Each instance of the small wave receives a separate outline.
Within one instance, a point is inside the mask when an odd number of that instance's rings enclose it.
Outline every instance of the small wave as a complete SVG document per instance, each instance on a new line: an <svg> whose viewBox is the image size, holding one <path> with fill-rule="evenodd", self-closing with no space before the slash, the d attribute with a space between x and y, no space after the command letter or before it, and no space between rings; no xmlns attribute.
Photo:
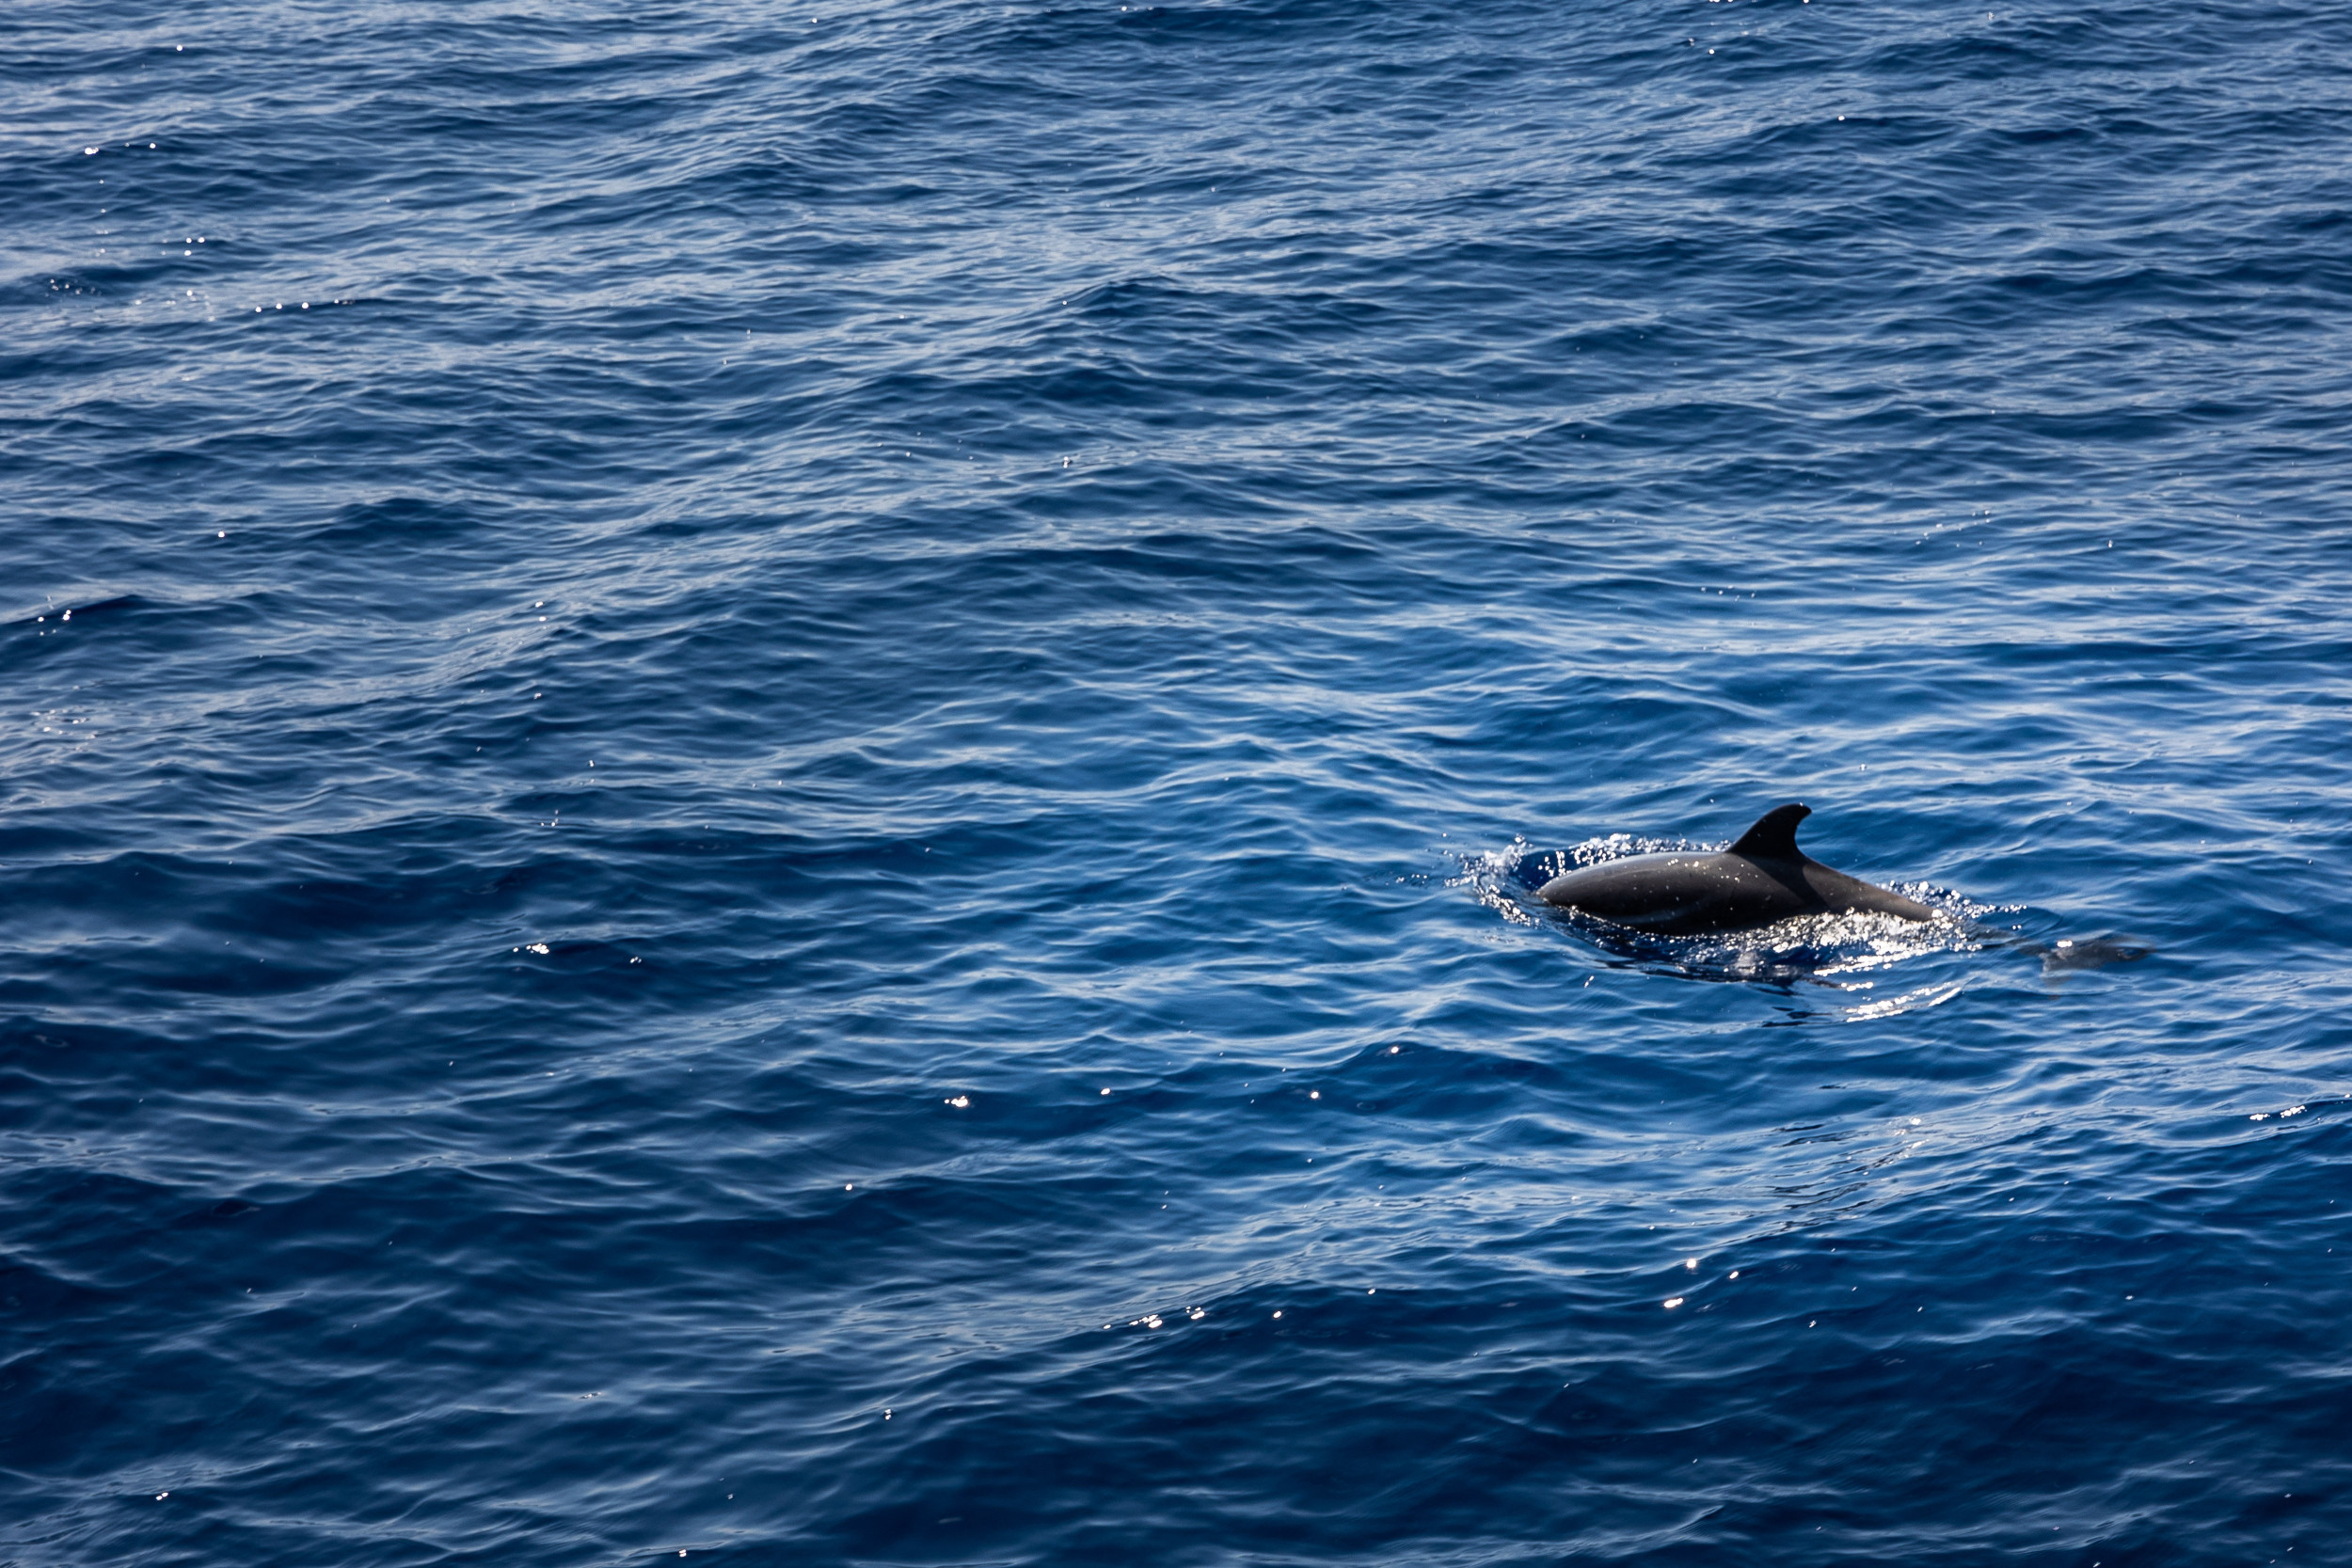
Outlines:
<svg viewBox="0 0 2352 1568"><path fill-rule="evenodd" d="M1934 1007L1958 996L1966 987L1965 980L1955 980L1913 990L1905 993L1855 1006L1846 1010L1847 1019L1857 1022L1887 1018Z"/></svg>

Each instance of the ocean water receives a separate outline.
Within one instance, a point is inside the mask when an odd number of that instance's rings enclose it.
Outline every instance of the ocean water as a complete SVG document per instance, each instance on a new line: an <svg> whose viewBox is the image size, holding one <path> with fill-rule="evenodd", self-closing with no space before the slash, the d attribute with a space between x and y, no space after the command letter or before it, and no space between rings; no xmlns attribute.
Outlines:
<svg viewBox="0 0 2352 1568"><path fill-rule="evenodd" d="M2183 1564L2343 1561L2352 1520L2352 1007L2344 892L2352 762L2352 12L2305 0L2058 7L1837 0L1431 3L77 4L24 0L0 32L0 1564ZM1719 844L1794 799L1813 854L1936 905L1931 927L1845 918L1723 939L1636 942L1534 898L1550 869L1647 847Z"/></svg>

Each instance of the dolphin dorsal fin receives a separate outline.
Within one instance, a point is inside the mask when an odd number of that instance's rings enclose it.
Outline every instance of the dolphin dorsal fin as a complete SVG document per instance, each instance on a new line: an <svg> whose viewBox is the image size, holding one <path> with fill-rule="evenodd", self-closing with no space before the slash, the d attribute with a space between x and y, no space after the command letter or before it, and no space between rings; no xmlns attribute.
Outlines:
<svg viewBox="0 0 2352 1568"><path fill-rule="evenodd" d="M1795 831L1798 824L1810 814L1810 808L1803 803L1791 802L1772 809L1756 821L1730 847L1728 852L1754 860L1791 860L1803 858L1795 841Z"/></svg>

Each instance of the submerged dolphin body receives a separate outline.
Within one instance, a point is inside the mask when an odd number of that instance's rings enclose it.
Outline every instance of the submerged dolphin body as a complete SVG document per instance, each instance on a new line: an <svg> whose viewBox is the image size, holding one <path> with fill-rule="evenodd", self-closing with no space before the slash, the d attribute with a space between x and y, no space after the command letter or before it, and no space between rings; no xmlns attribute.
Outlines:
<svg viewBox="0 0 2352 1568"><path fill-rule="evenodd" d="M2043 975L2057 982L2068 972L2101 968L2115 964L2135 962L2153 955L2153 947L2109 938L2098 939L2060 939L2052 946L2028 942L2015 943L2024 951L2041 958Z"/></svg>
<svg viewBox="0 0 2352 1568"><path fill-rule="evenodd" d="M1794 829L1811 811L1803 803L1788 803L1768 812L1726 850L1652 853L1602 862L1557 876L1537 891L1542 899L1645 933L1684 935L1754 928L1803 914L1870 911L1922 923L1934 917L1928 907L1821 864L1797 849Z"/></svg>

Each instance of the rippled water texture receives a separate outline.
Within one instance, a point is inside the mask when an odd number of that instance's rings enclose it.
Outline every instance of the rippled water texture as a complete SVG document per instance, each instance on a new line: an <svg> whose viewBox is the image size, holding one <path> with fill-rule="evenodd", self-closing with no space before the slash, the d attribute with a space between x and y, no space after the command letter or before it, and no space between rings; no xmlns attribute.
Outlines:
<svg viewBox="0 0 2352 1568"><path fill-rule="evenodd" d="M2037 8L1813 0L1529 4L118 5L28 0L0 16L0 1562L32 1564L1153 1563L2324 1563L2352 1529L2352 1027L2344 922L2352 668L2352 12L2309 2ZM1821 861L1930 901L1941 917L1638 942L1534 899L1544 868L1645 846L1721 844L1790 799Z"/></svg>

